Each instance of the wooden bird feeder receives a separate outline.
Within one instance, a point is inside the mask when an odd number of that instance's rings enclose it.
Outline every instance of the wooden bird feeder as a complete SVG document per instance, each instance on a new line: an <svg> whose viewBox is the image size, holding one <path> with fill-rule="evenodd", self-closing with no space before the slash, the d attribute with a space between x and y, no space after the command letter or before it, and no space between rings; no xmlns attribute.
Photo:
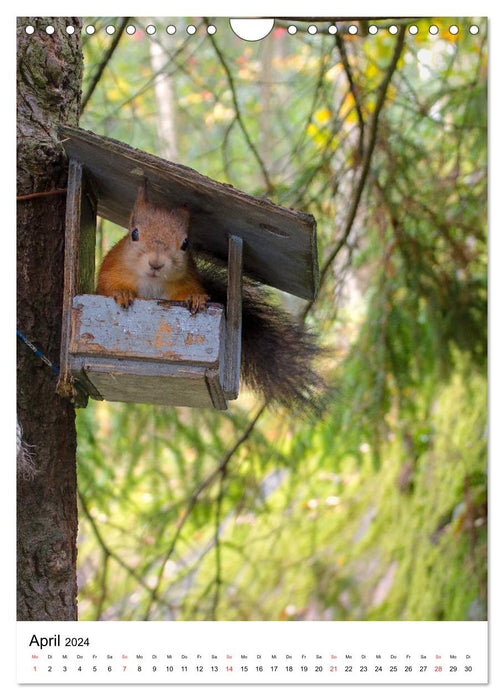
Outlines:
<svg viewBox="0 0 504 700"><path fill-rule="evenodd" d="M88 396L101 400L226 409L228 400L238 397L241 349L241 296L242 274L268 285L306 299L312 299L317 291L318 275L315 220L311 215L278 206L267 200L254 197L204 176L192 169L151 155L119 142L76 127L61 127L60 135L69 160L66 213L64 295L62 315L62 334L58 393L75 401L78 406L86 405ZM126 228L139 188L147 178L152 204L171 208L185 203L191 211L189 237L194 248L227 262L228 274L227 306L209 302L207 311L192 315L182 303L139 299L126 311L111 298L95 295L95 247L97 215Z"/></svg>

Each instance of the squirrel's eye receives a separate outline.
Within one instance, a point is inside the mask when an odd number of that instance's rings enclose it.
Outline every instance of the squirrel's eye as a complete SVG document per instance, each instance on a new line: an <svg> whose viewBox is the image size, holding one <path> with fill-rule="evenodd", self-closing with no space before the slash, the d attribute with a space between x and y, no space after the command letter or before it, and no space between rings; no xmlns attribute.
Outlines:
<svg viewBox="0 0 504 700"><path fill-rule="evenodd" d="M132 240L134 241L138 241L139 239L139 233L137 228L136 228L132 231L131 236Z"/></svg>
<svg viewBox="0 0 504 700"><path fill-rule="evenodd" d="M181 250L184 251L187 249L188 245L189 242L187 238L185 238L182 243L181 246Z"/></svg>

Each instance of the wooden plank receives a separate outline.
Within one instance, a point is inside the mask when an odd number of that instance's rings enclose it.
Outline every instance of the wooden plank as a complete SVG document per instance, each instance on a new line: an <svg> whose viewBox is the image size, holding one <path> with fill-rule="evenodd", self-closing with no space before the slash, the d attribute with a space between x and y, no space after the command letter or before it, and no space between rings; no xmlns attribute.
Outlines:
<svg viewBox="0 0 504 700"><path fill-rule="evenodd" d="M94 287L96 220L96 203L90 186L87 182L81 163L71 157L69 165L67 189L65 232L64 285L62 307L62 331L60 351L60 375L58 379L57 390L59 395L73 400L77 406L82 407L87 404L87 388L74 383L69 368L69 347L71 332L72 300L77 293L92 292Z"/></svg>
<svg viewBox="0 0 504 700"><path fill-rule="evenodd" d="M119 358L73 357L71 367L78 378L83 378L93 386L98 394L108 401L127 402L145 404L184 406L196 408L214 408L214 400L207 383L207 372L204 368L176 366L165 362L148 362L136 360L127 360Z"/></svg>
<svg viewBox="0 0 504 700"><path fill-rule="evenodd" d="M118 357L125 359L161 360L203 367L219 367L221 360L221 349L224 330L224 310L221 304L209 304L206 311L192 315L183 303L136 299L129 309L123 309L112 298L95 295L75 296L72 311L72 329L69 351L75 356Z"/></svg>
<svg viewBox="0 0 504 700"><path fill-rule="evenodd" d="M242 280L243 258L243 240L235 236L230 236L229 241L228 268L228 280L226 314L226 337L224 363L223 387L226 398L231 399L237 398L239 391L241 355L242 321Z"/></svg>
<svg viewBox="0 0 504 700"><path fill-rule="evenodd" d="M221 372L213 369L207 369L205 373L205 377L208 391L214 408L220 410L226 410L228 406L221 382Z"/></svg>
<svg viewBox="0 0 504 700"><path fill-rule="evenodd" d="M96 198L92 183L89 182L84 171L81 192L80 223L78 254L78 268L76 294L93 294L96 286L95 279L96 237Z"/></svg>
<svg viewBox="0 0 504 700"><path fill-rule="evenodd" d="M223 183L211 179L188 167L167 161L119 142L76 127L64 126L59 130L66 153L83 163L96 185L98 194L98 214L126 228L138 190L146 177L149 182L149 192L154 204L169 208L176 205L187 204L191 211L190 236L194 247L225 261L227 258L227 243L230 234L243 238L244 244L244 272L258 281L306 299L313 299L317 291L319 274L317 257L316 222L312 215L279 206L264 198L254 197Z"/></svg>
<svg viewBox="0 0 504 700"><path fill-rule="evenodd" d="M104 396L100 394L97 388L93 385L83 369L86 363L86 358L76 358L70 355L69 360L69 364L72 375L76 381L89 396L95 400L104 400Z"/></svg>
<svg viewBox="0 0 504 700"><path fill-rule="evenodd" d="M94 398L116 401L197 407L213 407L224 410L227 406L221 383L224 348L225 318L223 305L209 303L207 311L192 315L182 303L137 299L129 309L122 309L112 298L95 295L79 295L74 298L69 353L70 372L83 384Z"/></svg>
<svg viewBox="0 0 504 700"><path fill-rule="evenodd" d="M72 300L77 291L79 267L79 246L81 219L81 206L83 194L83 171L82 164L75 159L70 158L67 187L65 233L64 276L64 283L62 309L62 321L60 355L60 372L57 385L57 393L64 398L69 398L81 406L85 405L87 401L86 397L78 395L78 389L74 382L69 367L69 347L71 331Z"/></svg>

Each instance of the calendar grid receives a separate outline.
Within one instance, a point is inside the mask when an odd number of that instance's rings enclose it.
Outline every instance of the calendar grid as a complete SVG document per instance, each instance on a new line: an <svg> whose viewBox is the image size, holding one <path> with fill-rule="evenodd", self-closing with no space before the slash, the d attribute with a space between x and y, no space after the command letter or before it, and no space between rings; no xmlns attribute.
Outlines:
<svg viewBox="0 0 504 700"><path fill-rule="evenodd" d="M18 682L22 684L59 683L151 683L174 684L186 683L253 684L257 683L362 684L392 683L471 684L487 683L487 622L326 623L322 622L296 623L197 623L193 622L121 623L27 623L18 623Z"/></svg>

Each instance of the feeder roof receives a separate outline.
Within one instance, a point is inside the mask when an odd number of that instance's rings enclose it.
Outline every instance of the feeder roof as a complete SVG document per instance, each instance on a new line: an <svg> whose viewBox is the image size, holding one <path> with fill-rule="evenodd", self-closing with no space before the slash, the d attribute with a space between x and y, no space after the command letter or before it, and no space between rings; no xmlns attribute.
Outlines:
<svg viewBox="0 0 504 700"><path fill-rule="evenodd" d="M251 196L227 184L218 182L190 168L152 155L113 139L76 127L65 126L60 128L62 143L68 156L80 162L91 177L96 189L98 215L126 228L139 189L146 177L149 184L149 197L155 205L169 207L187 204L191 210L190 237L196 248L226 261L229 235L241 237L244 243L244 271L246 275L266 284L305 299L313 299L317 291L319 275L317 256L316 221L312 215L277 205L266 199Z"/></svg>

